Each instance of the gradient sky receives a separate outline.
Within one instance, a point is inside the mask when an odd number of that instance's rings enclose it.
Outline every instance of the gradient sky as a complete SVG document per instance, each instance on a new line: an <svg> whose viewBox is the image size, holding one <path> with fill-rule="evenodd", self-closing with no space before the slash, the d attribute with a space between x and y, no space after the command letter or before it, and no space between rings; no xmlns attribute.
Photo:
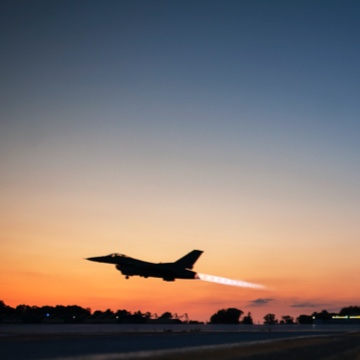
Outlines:
<svg viewBox="0 0 360 360"><path fill-rule="evenodd" d="M276 316L306 314L325 309L335 312L344 306L359 305L360 197L360 44L360 1L329 0L149 1L36 1L9 1L1 1L0 22L1 59L0 76L0 275L1 299L8 305L77 304L94 309L187 313L191 319L206 320L220 308L236 307L251 312L257 321L272 311ZM195 267L198 272L264 284L272 289L267 291L231 287L198 281L179 280L173 283L135 277L128 281L110 265L87 262L83 258L117 252L155 262L176 260L192 249L205 250Z"/></svg>

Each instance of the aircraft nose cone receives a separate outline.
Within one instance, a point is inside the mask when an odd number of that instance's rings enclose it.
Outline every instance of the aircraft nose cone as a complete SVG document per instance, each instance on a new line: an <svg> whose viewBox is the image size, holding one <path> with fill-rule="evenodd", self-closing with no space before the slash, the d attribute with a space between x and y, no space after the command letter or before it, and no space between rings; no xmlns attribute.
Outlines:
<svg viewBox="0 0 360 360"><path fill-rule="evenodd" d="M86 258L86 260L92 261L99 262L102 260L102 257L88 257L90 258Z"/></svg>
<svg viewBox="0 0 360 360"><path fill-rule="evenodd" d="M97 262L103 263L107 263L112 264L117 262L113 256L99 256L97 257L90 257L85 259L87 260Z"/></svg>

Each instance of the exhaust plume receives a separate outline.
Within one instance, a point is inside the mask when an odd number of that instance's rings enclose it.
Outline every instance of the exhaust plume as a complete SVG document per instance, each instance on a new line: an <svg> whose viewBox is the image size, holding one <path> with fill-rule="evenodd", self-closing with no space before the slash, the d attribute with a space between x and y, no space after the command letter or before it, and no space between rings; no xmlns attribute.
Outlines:
<svg viewBox="0 0 360 360"><path fill-rule="evenodd" d="M224 285L241 287L259 289L266 289L266 287L262 285L243 281L241 280L236 280L210 275L205 274L197 273L197 278L204 281L216 283Z"/></svg>

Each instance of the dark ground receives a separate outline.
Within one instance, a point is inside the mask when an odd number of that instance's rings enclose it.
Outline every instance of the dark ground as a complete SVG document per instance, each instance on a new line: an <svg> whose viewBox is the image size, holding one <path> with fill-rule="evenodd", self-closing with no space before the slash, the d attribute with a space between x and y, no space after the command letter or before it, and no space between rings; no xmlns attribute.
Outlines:
<svg viewBox="0 0 360 360"><path fill-rule="evenodd" d="M147 358L150 360L164 360L168 359L175 360L183 360L187 359L198 360L202 359L211 360L360 360L360 333L349 333L347 334L335 335L323 337L303 338L287 340L280 340L266 343L262 342L255 345L241 345L227 349L215 350L195 350L188 353L169 354L161 356L154 356Z"/></svg>
<svg viewBox="0 0 360 360"><path fill-rule="evenodd" d="M294 360L301 359L349 359L356 360L360 353L360 333L346 334L317 332L315 337L303 339L304 336L314 335L314 332L236 332L228 333L221 332L217 333L122 333L114 334L56 334L12 335L0 337L0 359L18 360L25 359L54 359L58 357L78 357L90 359L89 355L118 353L123 360L128 352L149 351L168 349L171 353L149 357L153 359L239 359L253 360L290 359ZM224 344L222 349L179 351L172 350L190 347L218 345ZM248 344L255 341L266 341L255 345ZM301 337L295 340L281 340L281 339ZM112 356L105 356L101 359L111 358L116 359ZM342 357L330 357L340 353ZM347 352L351 353L351 357L345 357ZM276 339L276 342L265 342Z"/></svg>

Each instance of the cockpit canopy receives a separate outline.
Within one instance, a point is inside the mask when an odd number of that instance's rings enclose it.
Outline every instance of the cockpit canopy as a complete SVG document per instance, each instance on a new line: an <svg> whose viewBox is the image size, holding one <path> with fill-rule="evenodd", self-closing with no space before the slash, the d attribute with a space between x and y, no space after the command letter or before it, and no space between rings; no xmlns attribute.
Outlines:
<svg viewBox="0 0 360 360"><path fill-rule="evenodd" d="M115 258L116 257L128 257L126 255L118 253L113 253L108 256Z"/></svg>

